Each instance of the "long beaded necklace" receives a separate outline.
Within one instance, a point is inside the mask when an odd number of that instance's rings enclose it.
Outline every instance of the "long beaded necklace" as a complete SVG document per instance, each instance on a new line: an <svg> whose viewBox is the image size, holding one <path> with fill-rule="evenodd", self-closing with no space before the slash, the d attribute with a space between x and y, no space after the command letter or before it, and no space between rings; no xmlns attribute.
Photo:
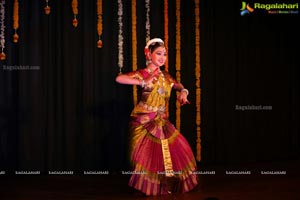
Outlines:
<svg viewBox="0 0 300 200"><path fill-rule="evenodd" d="M162 72L159 70L159 79L158 77L159 85L159 89L157 90L160 95L166 94L165 93L165 78Z"/></svg>
<svg viewBox="0 0 300 200"><path fill-rule="evenodd" d="M160 69L158 69L158 78L155 77L154 80L159 82L157 83L159 86L158 90L156 91L160 94L158 95L162 95L165 94L165 79L164 75ZM149 68L147 68L148 73L153 76L153 71Z"/></svg>

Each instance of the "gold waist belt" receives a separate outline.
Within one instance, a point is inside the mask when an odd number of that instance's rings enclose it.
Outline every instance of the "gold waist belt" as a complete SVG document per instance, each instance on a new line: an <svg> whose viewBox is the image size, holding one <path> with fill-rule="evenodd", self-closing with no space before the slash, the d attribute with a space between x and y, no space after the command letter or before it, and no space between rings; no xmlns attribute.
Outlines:
<svg viewBox="0 0 300 200"><path fill-rule="evenodd" d="M143 102L139 102L138 106L143 108L144 110L156 112L156 111L161 112L165 112L166 109L165 106L158 106L158 107L147 105L147 104Z"/></svg>

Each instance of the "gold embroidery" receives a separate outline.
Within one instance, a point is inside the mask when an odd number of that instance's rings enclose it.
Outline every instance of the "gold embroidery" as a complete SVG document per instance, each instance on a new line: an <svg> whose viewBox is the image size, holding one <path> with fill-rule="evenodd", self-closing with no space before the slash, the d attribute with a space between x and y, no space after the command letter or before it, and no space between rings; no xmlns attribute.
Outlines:
<svg viewBox="0 0 300 200"><path fill-rule="evenodd" d="M174 176L173 168L170 152L169 148L168 139L165 139L161 140L163 156L165 171L165 173L166 177L170 177Z"/></svg>

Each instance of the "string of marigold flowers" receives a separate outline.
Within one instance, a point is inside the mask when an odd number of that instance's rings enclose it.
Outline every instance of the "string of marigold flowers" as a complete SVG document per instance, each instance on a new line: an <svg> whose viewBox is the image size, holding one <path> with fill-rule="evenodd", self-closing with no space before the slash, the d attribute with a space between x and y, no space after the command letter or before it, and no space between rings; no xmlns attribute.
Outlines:
<svg viewBox="0 0 300 200"><path fill-rule="evenodd" d="M132 70L135 71L137 70L137 41L136 24L137 20L136 11L136 0L132 0L131 15L132 13ZM137 88L135 84L133 87L133 100L135 106L137 103Z"/></svg>
<svg viewBox="0 0 300 200"><path fill-rule="evenodd" d="M200 107L201 101L201 97L200 78L201 74L200 73L201 68L200 63L200 15L199 0L195 0L195 52L195 68L196 88L196 130L197 134L196 145L197 153L196 157L197 161L201 161L201 127L200 129L201 122Z"/></svg>

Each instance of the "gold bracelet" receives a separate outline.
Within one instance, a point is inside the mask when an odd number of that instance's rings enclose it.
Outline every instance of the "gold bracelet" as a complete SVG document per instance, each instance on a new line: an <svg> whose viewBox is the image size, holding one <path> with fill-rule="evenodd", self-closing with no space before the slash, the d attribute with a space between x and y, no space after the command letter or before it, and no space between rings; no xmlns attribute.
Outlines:
<svg viewBox="0 0 300 200"><path fill-rule="evenodd" d="M183 89L179 92L183 93L181 92L186 92L186 96L187 94L188 96L189 92L188 90L184 88L185 89Z"/></svg>

